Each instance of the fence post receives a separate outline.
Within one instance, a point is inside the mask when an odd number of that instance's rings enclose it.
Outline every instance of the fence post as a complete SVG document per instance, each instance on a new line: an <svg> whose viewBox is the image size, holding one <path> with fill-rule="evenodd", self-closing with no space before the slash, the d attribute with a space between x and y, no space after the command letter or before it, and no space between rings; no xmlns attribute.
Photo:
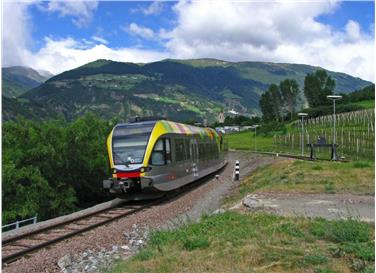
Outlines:
<svg viewBox="0 0 376 273"><path fill-rule="evenodd" d="M359 140L357 137L356 142L356 146L357 158L358 160L359 148Z"/></svg>

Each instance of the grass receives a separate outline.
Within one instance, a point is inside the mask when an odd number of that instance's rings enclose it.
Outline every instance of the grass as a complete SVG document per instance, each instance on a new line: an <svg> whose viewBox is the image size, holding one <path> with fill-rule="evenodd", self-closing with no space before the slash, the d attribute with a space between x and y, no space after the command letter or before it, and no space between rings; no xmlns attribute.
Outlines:
<svg viewBox="0 0 376 273"><path fill-rule="evenodd" d="M262 213L242 214L235 212L226 213L203 217L199 223L192 223L173 231L159 231L151 234L148 245L133 258L116 264L108 273L138 272L151 272L155 273L172 272L275 272L316 272L327 273L374 272L374 249L373 242L374 230L371 225L352 219L348 220L330 221L322 219L289 218Z"/></svg>
<svg viewBox="0 0 376 273"><path fill-rule="evenodd" d="M365 100L363 101L355 102L354 104L360 105L361 106L367 109L371 108L375 108L375 100Z"/></svg>
<svg viewBox="0 0 376 273"><path fill-rule="evenodd" d="M229 149L240 150L246 150L262 152L273 152L300 155L301 151L299 140L297 137L293 147L289 144L290 145L278 145L274 143L274 138L271 136L265 136L257 135L256 140L254 136L254 131L244 131L242 132L230 133L225 136L228 142ZM339 156L343 155L348 159L365 160L369 160L374 158L374 153L371 154L369 150L361 152L357 155L354 153L349 153L348 149L346 149L340 145L337 151ZM330 148L321 148L316 150L316 154L317 158L324 159L330 159ZM304 151L305 156L310 156L310 149L307 147L305 147Z"/></svg>
<svg viewBox="0 0 376 273"><path fill-rule="evenodd" d="M258 169L249 177L243 180L236 192L231 196L227 197L227 202L238 200L249 193L254 192L270 191L279 192L287 192L292 193L296 192L313 193L342 193L363 194L367 195L374 194L374 181L375 169L374 162L370 161L350 162L345 163L321 161L305 161L288 159L286 160L276 161L272 164Z"/></svg>
<svg viewBox="0 0 376 273"><path fill-rule="evenodd" d="M245 131L237 133L233 133L226 135L226 138L229 144L229 148L231 149L242 150L255 150L256 146L256 150L261 151L274 151L273 137L269 137L257 136L256 139L256 145L255 145L255 141L254 132L252 131Z"/></svg>

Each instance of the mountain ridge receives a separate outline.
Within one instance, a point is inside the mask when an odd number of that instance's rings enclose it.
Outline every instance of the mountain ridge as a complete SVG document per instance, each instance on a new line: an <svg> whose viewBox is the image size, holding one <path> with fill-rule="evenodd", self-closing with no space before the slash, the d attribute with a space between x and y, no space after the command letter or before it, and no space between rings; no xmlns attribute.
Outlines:
<svg viewBox="0 0 376 273"><path fill-rule="evenodd" d="M100 59L54 76L39 86L23 94L20 98L42 105L48 104L55 111L62 114L68 119L73 119L88 111L95 112L106 119L115 117L126 119L133 115L163 115L181 121L189 119L201 119L206 118L213 121L220 111L233 109L243 114L252 115L259 113L258 101L262 93L266 91L271 83L278 83L286 78L296 79L302 90L305 74L314 72L318 67L300 64L253 62L230 62L214 59L191 59L185 60L167 59L155 62L142 64L118 62L104 59ZM371 83L343 73L327 71L336 81L337 91L346 93L363 88Z"/></svg>
<svg viewBox="0 0 376 273"><path fill-rule="evenodd" d="M38 71L30 67L24 66L12 66L8 67L2 67L2 81L3 79L2 88L2 94L3 96L12 98L17 97L23 94L29 90L38 86L53 76L54 75L47 71Z"/></svg>

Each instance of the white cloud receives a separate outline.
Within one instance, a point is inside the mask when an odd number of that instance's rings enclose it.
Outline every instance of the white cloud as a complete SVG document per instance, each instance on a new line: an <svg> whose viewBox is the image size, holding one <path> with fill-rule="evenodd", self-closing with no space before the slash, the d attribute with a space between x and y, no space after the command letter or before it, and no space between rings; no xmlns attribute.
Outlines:
<svg viewBox="0 0 376 273"><path fill-rule="evenodd" d="M343 72L370 80L374 80L373 58L374 54L374 41L372 37L361 32L359 24L354 21L348 21L344 32L333 29L329 26L319 22L315 18L326 13L333 13L339 4L333 1L303 2L271 2L267 4L260 2L239 2L223 0L224 1L181 1L174 6L177 17L177 25L172 31L161 31L161 38L166 39L166 46L173 56L180 58L212 57L232 61L261 61L302 63L320 66L331 70Z"/></svg>
<svg viewBox="0 0 376 273"><path fill-rule="evenodd" d="M163 10L163 3L160 1L154 1L147 7L143 9L142 10L143 14L146 15L156 15L160 14Z"/></svg>
<svg viewBox="0 0 376 273"><path fill-rule="evenodd" d="M350 41L354 41L355 42L361 39L360 27L358 23L356 21L350 20L349 20L345 27L346 29L346 33Z"/></svg>
<svg viewBox="0 0 376 273"><path fill-rule="evenodd" d="M127 62L147 62L160 60L169 57L167 53L125 47L113 49L105 45L104 39L96 35L90 40L83 39L79 41L69 38L57 40L50 37L46 37L43 42L43 46L36 52L30 50L32 43L31 34L32 23L29 17L28 12L29 2L4 2L3 7L3 21L4 25L3 30L2 44L3 48L2 57L2 66L6 66L23 65L32 67L38 70L46 70L55 74L72 69L84 64L101 58ZM94 41L103 43L98 45Z"/></svg>
<svg viewBox="0 0 376 273"><path fill-rule="evenodd" d="M101 37L97 36L92 36L91 39L102 44L108 44L108 41L105 39Z"/></svg>
<svg viewBox="0 0 376 273"><path fill-rule="evenodd" d="M44 47L35 53L28 52L24 55L24 59L34 68L40 70L40 69L47 70L55 74L74 68L99 59L107 59L126 62L146 62L155 61L166 58L168 54L151 51L132 48L122 48L112 49L103 44L91 46L89 46L84 42L80 42L70 38L62 40L53 40L49 38L46 38Z"/></svg>
<svg viewBox="0 0 376 273"><path fill-rule="evenodd" d="M32 46L30 32L31 32L30 23L30 19L27 11L28 3L4 2L2 6L3 19L2 36L2 56L3 66L21 65L22 61L22 56L28 47ZM29 26L28 28L25 26Z"/></svg>
<svg viewBox="0 0 376 273"><path fill-rule="evenodd" d="M145 7L146 6L140 6L130 10L133 12L137 13L141 13L145 15L145 16L154 15L158 15L163 12L164 5L162 1L156 0L158 1L154 1L150 4Z"/></svg>
<svg viewBox="0 0 376 273"><path fill-rule="evenodd" d="M73 17L72 22L78 27L86 27L91 21L94 13L98 6L98 1L88 0L90 1L51 1L44 3L39 4L40 9L52 13L58 13L61 17L69 16Z"/></svg>
<svg viewBox="0 0 376 273"><path fill-rule="evenodd" d="M138 36L145 39L153 39L155 35L154 31L152 29L145 27L139 25L135 23L131 23L128 27L123 28L123 29L133 35Z"/></svg>

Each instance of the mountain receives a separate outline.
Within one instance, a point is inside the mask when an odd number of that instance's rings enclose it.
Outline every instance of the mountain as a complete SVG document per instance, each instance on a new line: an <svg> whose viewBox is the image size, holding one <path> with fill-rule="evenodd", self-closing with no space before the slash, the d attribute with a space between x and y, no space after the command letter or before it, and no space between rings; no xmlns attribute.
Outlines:
<svg viewBox="0 0 376 273"><path fill-rule="evenodd" d="M164 116L181 121L206 118L212 122L221 110L233 110L245 114L259 114L258 103L261 94L268 88L271 83L278 83L287 78L296 79L302 89L305 75L321 68L307 65L257 62L229 62L213 59L175 60L168 59L161 61L144 64L126 63L103 60L98 60L69 71L64 72L51 78L44 83L19 97L36 105L48 105L54 115L61 112L67 119L73 119L88 111L94 112L105 118L117 117L124 120L130 116L153 115ZM341 93L348 93L366 86L372 83L341 73L327 71L336 80L336 90Z"/></svg>
<svg viewBox="0 0 376 273"><path fill-rule="evenodd" d="M54 75L47 71L41 71L39 72L29 67L19 66L14 66L12 67L8 67L2 68L2 95L8 97L12 98L17 97L22 94L29 90L38 86Z"/></svg>

